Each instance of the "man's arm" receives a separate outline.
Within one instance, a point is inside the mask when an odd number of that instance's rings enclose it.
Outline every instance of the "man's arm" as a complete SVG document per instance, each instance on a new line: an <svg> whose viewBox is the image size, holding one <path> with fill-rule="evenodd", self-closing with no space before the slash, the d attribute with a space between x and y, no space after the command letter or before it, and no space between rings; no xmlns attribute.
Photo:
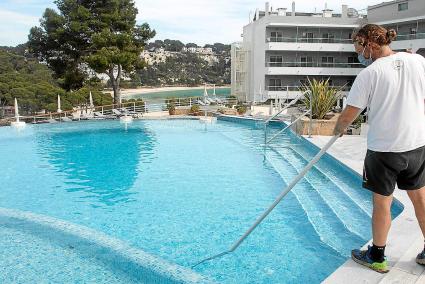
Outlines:
<svg viewBox="0 0 425 284"><path fill-rule="evenodd" d="M362 110L359 108L348 105L347 105L345 109L342 112L337 121L336 125L334 129L334 135L342 135L347 127L355 120Z"/></svg>

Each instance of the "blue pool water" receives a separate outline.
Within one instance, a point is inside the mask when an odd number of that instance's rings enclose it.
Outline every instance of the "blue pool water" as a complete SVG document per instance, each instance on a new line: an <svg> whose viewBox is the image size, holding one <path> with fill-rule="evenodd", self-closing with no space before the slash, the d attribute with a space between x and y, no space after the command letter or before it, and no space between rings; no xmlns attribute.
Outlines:
<svg viewBox="0 0 425 284"><path fill-rule="evenodd" d="M49 125L31 125L19 132L8 127L0 128L0 155L3 166L0 178L0 207L34 213L92 229L165 261L188 268L203 258L228 249L272 202L281 191L319 150L289 133L280 137L265 151L261 145L264 139L262 125L253 122L239 123L219 120L216 124L206 125L194 120L172 120L150 121L136 121L126 129L118 121L77 122ZM365 244L370 237L371 194L361 188L361 178L326 155L284 199L269 216L233 254L203 264L195 268L195 272L221 283L319 283L347 260L351 249ZM0 258L0 282L12 282L16 279L32 279L34 271L44 271L58 282L74 279L110 283L133 283L132 273L115 272L114 267L119 261L107 265L95 255L84 254L78 259L78 250L69 252L67 246L59 247L49 244L49 236L42 237L30 230L20 230L0 219L0 240L18 240L11 245L4 242L0 247L8 257ZM31 261L31 269L20 271L14 268L14 256L18 254L29 261L37 258L37 248L44 248L39 261ZM56 271L60 263L69 263L68 270L61 274ZM401 212L401 206L394 204L393 217ZM279 128L272 127L270 134ZM85 267L77 272L75 267Z"/></svg>

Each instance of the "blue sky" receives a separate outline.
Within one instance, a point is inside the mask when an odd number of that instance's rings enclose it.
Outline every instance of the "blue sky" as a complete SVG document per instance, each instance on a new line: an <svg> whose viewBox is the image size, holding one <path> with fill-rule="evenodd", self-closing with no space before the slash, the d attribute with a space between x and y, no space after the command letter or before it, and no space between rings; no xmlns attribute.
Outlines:
<svg viewBox="0 0 425 284"><path fill-rule="evenodd" d="M265 0L134 0L139 10L138 23L148 22L157 32L156 39L163 39L167 38L180 40L185 43L194 42L200 45L217 42L228 43L241 40L242 27L248 23L249 15L257 8L264 10ZM26 42L29 31L32 26L39 25L39 20L47 7L56 8L52 0L0 0L0 46L6 45L11 46ZM336 12L340 12L342 3L357 9L363 9L368 6L383 2L382 0L347 0L343 1L331 0L315 0L313 6L311 0L296 0L296 11L311 12L323 10L325 3ZM270 4L274 8L284 7L290 10L292 1L284 0L275 1L269 0Z"/></svg>

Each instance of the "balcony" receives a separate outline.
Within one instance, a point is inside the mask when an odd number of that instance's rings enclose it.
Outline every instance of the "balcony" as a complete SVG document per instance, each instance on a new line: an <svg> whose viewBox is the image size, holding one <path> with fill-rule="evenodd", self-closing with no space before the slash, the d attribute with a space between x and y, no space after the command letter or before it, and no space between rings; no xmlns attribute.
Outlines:
<svg viewBox="0 0 425 284"><path fill-rule="evenodd" d="M421 39L425 39L425 33L416 33L412 34L403 34L397 35L397 39L396 37L395 41L412 40Z"/></svg>
<svg viewBox="0 0 425 284"><path fill-rule="evenodd" d="M268 75L321 75L333 76L331 75L357 76L364 66L359 63L333 63L311 62L267 62L265 74Z"/></svg>
<svg viewBox="0 0 425 284"><path fill-rule="evenodd" d="M364 68L363 64L357 63L334 63L314 62L267 62L265 67L315 67L336 68Z"/></svg>
<svg viewBox="0 0 425 284"><path fill-rule="evenodd" d="M397 50L411 49L415 52L419 49L424 48L425 46L425 33L418 33L414 34L403 34L397 35L397 36L396 40L391 43L391 48Z"/></svg>
<svg viewBox="0 0 425 284"><path fill-rule="evenodd" d="M300 43L335 43L352 44L352 40L350 39L330 38L303 38L305 37L299 38L279 37L271 37L266 39L267 42L279 42Z"/></svg>
<svg viewBox="0 0 425 284"><path fill-rule="evenodd" d="M301 86L284 86L280 85L282 86L268 86L264 95L263 100L272 99L281 99L290 100L296 98L301 92L300 90ZM340 89L342 93L345 97L348 93L351 87L352 86L331 86L337 89Z"/></svg>
<svg viewBox="0 0 425 284"><path fill-rule="evenodd" d="M333 38L317 38L295 37L270 37L266 39L266 50L273 51L316 51L339 52L355 52L351 39ZM416 33L414 34L399 34L390 46L394 49L403 49L412 48L416 50L425 46L425 33Z"/></svg>
<svg viewBox="0 0 425 284"><path fill-rule="evenodd" d="M293 38L285 37L271 37L266 39L266 50L275 51L318 51L341 52L354 52L354 48L351 39L333 38L313 38L297 37Z"/></svg>

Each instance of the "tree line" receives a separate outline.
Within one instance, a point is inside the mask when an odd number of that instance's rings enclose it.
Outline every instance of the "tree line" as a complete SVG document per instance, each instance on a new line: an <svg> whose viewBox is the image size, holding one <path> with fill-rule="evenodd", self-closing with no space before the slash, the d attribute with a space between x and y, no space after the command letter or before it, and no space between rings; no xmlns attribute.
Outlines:
<svg viewBox="0 0 425 284"><path fill-rule="evenodd" d="M43 110L54 112L57 110L57 95L61 96L62 110L71 110L73 106L83 105L88 102L88 95L91 90L95 104L108 104L112 103L112 99L110 95L103 94L98 81L86 82L85 86L75 91L67 91L60 87L56 80L52 75L52 71L44 64L40 64L36 58L28 58L22 55L17 54L19 50L16 51L12 48L0 48L0 116L4 117L4 106L8 105L12 106L14 102L14 98L18 98L20 109L22 114L31 114Z"/></svg>
<svg viewBox="0 0 425 284"><path fill-rule="evenodd" d="M178 40L164 39L166 40L156 40L147 44L146 48L147 50L151 50L159 48L163 48L165 51L178 52L182 51L183 47L189 48L194 47L196 48L201 47L194 43L189 43L185 44L182 42ZM207 44L202 47L207 48L211 48L215 54L230 54L230 50L231 46L221 43L216 43L212 44Z"/></svg>
<svg viewBox="0 0 425 284"><path fill-rule="evenodd" d="M230 58L224 55L220 56L217 56L218 62L214 62L211 64L197 54L191 53L181 53L169 57L163 62L159 62L149 66L137 72L133 80L137 80L143 85L156 86L169 85L180 85L195 86L207 83L221 85L230 84Z"/></svg>

